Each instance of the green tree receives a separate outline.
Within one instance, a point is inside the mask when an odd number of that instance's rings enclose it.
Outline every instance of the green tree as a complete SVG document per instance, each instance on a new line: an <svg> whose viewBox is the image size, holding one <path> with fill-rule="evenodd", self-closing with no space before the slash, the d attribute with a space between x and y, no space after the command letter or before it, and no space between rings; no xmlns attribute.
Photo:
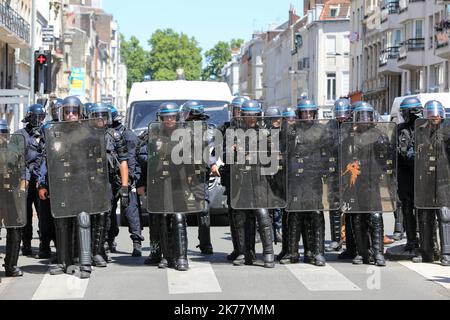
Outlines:
<svg viewBox="0 0 450 320"><path fill-rule="evenodd" d="M186 34L182 33L179 34L171 29L162 30L158 29L153 34L148 42L151 47L149 54L149 65L153 80L176 80L176 70L180 68L184 70L186 80L199 80L201 75L202 60L201 49L194 37L189 38Z"/></svg>
<svg viewBox="0 0 450 320"><path fill-rule="evenodd" d="M219 41L212 49L208 50L205 54L206 62L206 66L202 74L202 79L207 80L214 76L217 80L221 80L221 71L227 62L231 60L232 54L232 49L238 49L243 45L244 40L240 39L233 39L229 42Z"/></svg>
<svg viewBox="0 0 450 320"><path fill-rule="evenodd" d="M126 40L124 35L122 34L120 35L121 41L121 57L123 62L127 67L127 83L128 93L134 82L142 82L145 75L149 72L148 55L147 53L140 44L139 40L134 36L131 37L129 41Z"/></svg>

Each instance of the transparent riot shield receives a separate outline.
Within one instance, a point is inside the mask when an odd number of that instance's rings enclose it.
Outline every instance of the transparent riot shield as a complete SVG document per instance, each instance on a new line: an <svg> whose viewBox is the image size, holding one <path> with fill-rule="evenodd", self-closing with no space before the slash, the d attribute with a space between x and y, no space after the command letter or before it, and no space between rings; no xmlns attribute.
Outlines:
<svg viewBox="0 0 450 320"><path fill-rule="evenodd" d="M19 134L0 134L0 226L7 228L17 228L26 226L26 216L27 180L25 153L26 151L25 137Z"/></svg>
<svg viewBox="0 0 450 320"><path fill-rule="evenodd" d="M226 139L226 151L227 163L231 164L230 174L231 204L232 208L238 210L271 209L286 208L286 190L287 186L286 175L286 155L284 123L278 118L243 117L234 119L232 123L232 129L227 130Z"/></svg>
<svg viewBox="0 0 450 320"><path fill-rule="evenodd" d="M397 132L395 123L380 123L343 123L340 130L341 138L340 158L341 192L341 205L344 211L350 213L395 212L397 204Z"/></svg>
<svg viewBox="0 0 450 320"><path fill-rule="evenodd" d="M52 215L56 218L63 218L74 217L83 212L90 214L95 214L107 212L111 209L111 190L108 177L108 162L106 153L105 128L103 121L94 119L70 122L51 123L45 130L46 142L46 154Z"/></svg>
<svg viewBox="0 0 450 320"><path fill-rule="evenodd" d="M417 119L415 127L415 144L416 148L415 159L415 207L421 209L439 209L443 207L450 207L450 119L440 120L435 121L424 119Z"/></svg>
<svg viewBox="0 0 450 320"><path fill-rule="evenodd" d="M161 122L150 124L149 129L147 184L147 212L155 214L197 213L205 210L205 199L208 186L206 178L207 168L207 161L209 153L207 146L206 136L207 126L205 122L196 121L196 122L175 123Z"/></svg>
<svg viewBox="0 0 450 320"><path fill-rule="evenodd" d="M315 121L295 120L290 120L286 122L287 134L288 184L288 197L287 212L301 212L325 210L338 210L340 205L339 198L339 169L338 165L339 147L338 124L336 120L319 120Z"/></svg>

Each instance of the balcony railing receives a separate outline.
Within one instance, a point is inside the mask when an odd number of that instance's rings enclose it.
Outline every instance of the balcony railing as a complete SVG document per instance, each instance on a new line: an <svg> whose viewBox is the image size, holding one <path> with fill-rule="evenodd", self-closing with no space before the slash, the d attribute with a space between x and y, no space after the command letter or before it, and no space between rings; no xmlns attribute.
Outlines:
<svg viewBox="0 0 450 320"><path fill-rule="evenodd" d="M406 46L406 50L409 51L421 51L425 49L425 38L412 38L414 39L409 39L403 44Z"/></svg>
<svg viewBox="0 0 450 320"><path fill-rule="evenodd" d="M29 23L25 21L22 17L7 4L4 2L0 2L0 25L6 27L9 31L28 43L30 42L30 27Z"/></svg>
<svg viewBox="0 0 450 320"><path fill-rule="evenodd" d="M382 50L380 56L380 67L385 66L390 59L397 59L399 58L400 48L399 46L394 46L392 47L388 47Z"/></svg>

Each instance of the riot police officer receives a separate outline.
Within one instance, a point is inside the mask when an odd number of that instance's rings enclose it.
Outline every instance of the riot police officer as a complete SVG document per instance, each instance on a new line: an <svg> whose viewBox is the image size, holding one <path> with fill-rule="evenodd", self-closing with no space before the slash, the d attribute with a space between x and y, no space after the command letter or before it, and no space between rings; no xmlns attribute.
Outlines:
<svg viewBox="0 0 450 320"><path fill-rule="evenodd" d="M6 253L4 266L5 268L5 277L19 277L23 276L23 272L21 270L18 266L18 261L20 250L20 245L22 233L22 228L7 228L6 247ZM6 120L0 119L0 134L9 134L10 130ZM27 183L29 180L29 175L27 167L26 179ZM0 144L7 143L7 142L0 140Z"/></svg>
<svg viewBox="0 0 450 320"><path fill-rule="evenodd" d="M129 173L127 160L129 156L124 135L120 134L116 129L112 128L113 123L112 110L108 105L101 103L93 105L90 109L88 115L89 119L103 119L107 128L105 134L109 181L111 190L111 196L112 208L110 212L100 214L93 216L92 222L93 230L93 244L92 248L93 264L100 267L105 267L108 260L109 260L104 248L106 232L109 232L108 227L113 225L111 220L115 219L117 220L116 216L112 214L117 208L117 202L120 197L125 208L129 206ZM134 242L134 256L138 256L141 254L140 241L140 224ZM137 211L137 204L135 204Z"/></svg>
<svg viewBox="0 0 450 320"><path fill-rule="evenodd" d="M226 191L227 198L228 214L231 235L233 246L233 250L227 257L227 261L234 261L239 255L238 251L237 234L236 227L234 219L233 208L231 207L230 184L230 164L225 163L225 165L221 167L220 171L221 183L225 187ZM240 117L242 104L250 99L244 97L235 97L229 106L230 110L229 109L231 119L235 118ZM231 122L226 122L221 129L223 137L224 135L225 137L227 129L231 128ZM226 141L224 144L224 155L226 152Z"/></svg>
<svg viewBox="0 0 450 320"><path fill-rule="evenodd" d="M281 109L281 107L275 106L270 106L264 113L264 117L267 117L266 124L265 124L267 129L281 129L283 116ZM283 240L282 227L283 221L282 223L283 210L279 209L270 210L273 221L273 225L275 245ZM279 142L283 144L283 141Z"/></svg>
<svg viewBox="0 0 450 320"><path fill-rule="evenodd" d="M435 262L436 215L439 226L439 233L441 252L441 266L450 266L450 210L447 206L439 209L419 209L418 212L420 236L420 249L413 260L416 263L426 262L431 263ZM427 132L427 136L431 136L432 139L441 143L441 145L433 145L432 148L442 150L437 150L438 152L442 151L444 154L437 158L442 158L444 162L441 166L448 167L448 159L450 155L449 149L450 141L448 137L438 132L441 128L443 119L445 119L445 109L441 102L433 100L425 104L424 117L430 121L419 128ZM437 190L437 198L442 197L448 197L448 187L444 186ZM448 184L445 175L440 178L444 178L444 184ZM440 187L440 182L433 182ZM417 146L422 149L425 146ZM424 187L427 188L426 181ZM443 161L438 159L436 161ZM442 139L440 142L438 139Z"/></svg>
<svg viewBox="0 0 450 320"><path fill-rule="evenodd" d="M299 259L299 248L300 234L303 239L305 257L304 262L313 264L321 267L326 265L325 252L325 220L323 211L313 211L309 212L289 212L289 255L285 256L281 264L298 263ZM297 118L304 121L296 125L307 128L318 118L318 108L314 102L310 100L304 99L299 102L297 109ZM290 193L293 192L297 195L304 188L309 188L313 190L316 198L321 198L323 193L322 186L322 182L315 176L308 175L303 177L311 183L303 186L294 186L301 190L289 190ZM294 139L295 142L304 137L298 137L295 129L291 134L288 127L288 140ZM301 154L312 151L311 157L315 157L314 153L318 151L310 150L296 150L296 153ZM316 166L316 163L305 164L305 166ZM295 197L295 195L289 194L289 197ZM296 162L293 166L299 165Z"/></svg>
<svg viewBox="0 0 450 320"><path fill-rule="evenodd" d="M89 216L78 217L80 218L61 218L55 219L56 239L57 265L49 271L51 275L57 275L72 272L71 268L75 259L79 256L80 269L80 279L89 278L92 271L90 257L91 253L90 220ZM81 102L77 97L69 96L64 99L59 109L59 121L72 122L80 120L83 116L83 106ZM39 185L41 200L46 200L51 191L49 187L47 164L46 159L41 165ZM79 245L76 244L77 234L78 235Z"/></svg>
<svg viewBox="0 0 450 320"><path fill-rule="evenodd" d="M199 190L200 199L205 195L205 210L198 214L198 222L199 226L198 233L198 238L200 242L199 246L201 253L207 255L213 254L213 247L211 243L210 228L209 196L209 192L208 183L203 184L203 190ZM206 122L209 118L204 109L204 106L197 101L188 101L183 106L183 110L185 113L185 122L198 121ZM207 168L208 173L206 178L207 183L209 181L209 172L216 176L221 174L218 171L218 167L216 163L216 159L214 155L210 155L209 162ZM208 135L208 145L212 147L212 136Z"/></svg>
<svg viewBox="0 0 450 320"><path fill-rule="evenodd" d="M414 206L414 169L415 147L415 121L422 116L423 107L420 101L414 97L404 99L400 106L401 122L398 126L398 194L402 210L398 218L399 221L404 221L404 225L406 230L407 242L404 250L416 252L419 246L416 230L417 230L416 217ZM401 231L400 225L396 227L398 233Z"/></svg>
<svg viewBox="0 0 450 320"><path fill-rule="evenodd" d="M339 255L339 259L344 260L353 260L357 255L356 250L356 246L353 234L351 214L347 213L344 214L345 228L345 239L346 249ZM345 122L352 121L352 112L356 109L357 105L361 105L363 103L359 102L357 104L350 105L348 100L344 99L341 99L335 102L335 116L340 126ZM330 212L330 219L332 235L333 240L341 239L341 218L338 222L337 216L338 216L337 212ZM331 244L330 249L333 249L339 247L343 245L338 241L334 241L336 245ZM338 224L340 226L338 235ZM340 216L341 211L338 211ZM340 244L337 247L336 244Z"/></svg>
<svg viewBox="0 0 450 320"><path fill-rule="evenodd" d="M154 219L153 224L155 225L159 224L159 239L160 251L162 255L158 267L162 269L168 268L174 268L179 271L186 271L190 268L187 256L187 228L186 215L179 213L171 215L150 215L150 222L152 228L152 219ZM175 129L180 118L180 107L175 103L162 103L159 109L159 117L162 124L162 130L170 131ZM139 162L142 168L147 168L149 156L148 144L144 144L139 153ZM138 194L143 196L147 183L147 177L143 174L138 184ZM164 141L158 141L156 148L161 148L165 145L171 142L164 139ZM172 205L182 208L185 205L180 201L173 201ZM155 238L151 237L151 245L156 244ZM171 184L172 188L181 187ZM154 256L155 260L159 257Z"/></svg>
<svg viewBox="0 0 450 320"><path fill-rule="evenodd" d="M140 257L142 254L141 243L144 239L142 235L142 231L139 212L138 201L136 190L136 183L140 178L141 169L136 159L136 148L138 141L136 134L135 134L124 126L121 121L122 118L116 108L110 105L112 120L112 128L118 132L124 139L128 151L128 155L127 159L129 175L129 203L126 207L122 205L129 227L130 237L133 243L133 257ZM114 240L117 236L119 231L116 214L117 202L117 198L115 198L110 215L111 226L108 232L107 241L109 250L114 253L116 245ZM114 186L113 192L118 189L118 186Z"/></svg>
<svg viewBox="0 0 450 320"><path fill-rule="evenodd" d="M27 154L26 159L30 177L27 200L27 225L24 227L22 235L22 254L25 256L33 256L31 241L33 237L32 221L33 205L39 214L39 202L38 191L36 187L39 174L39 170L44 146L41 128L46 116L45 108L39 104L34 104L27 108L26 114L22 122L26 124L25 128L19 130L15 133L25 135ZM43 245L42 240L47 241L49 237L48 235L42 233L46 228L40 229L41 234L40 236L41 244Z"/></svg>
<svg viewBox="0 0 450 320"><path fill-rule="evenodd" d="M256 219L259 225L259 232L263 248L264 264L264 268L274 268L275 264L275 259L274 255L273 242L272 221L268 209L258 209L256 210L234 210L233 215L236 231L237 247L239 255L232 263L236 266L241 266L245 264L252 265L255 259L255 243ZM246 129L253 129L257 130L263 127L263 123L258 123L258 117L262 117L262 112L261 105L256 101L251 100L243 102L241 109L241 116L246 118L243 122ZM252 185L252 192L256 192L258 186ZM247 199L238 199L241 200L246 203ZM235 153L236 150L229 150ZM242 194L241 198L246 198Z"/></svg>
<svg viewBox="0 0 450 320"><path fill-rule="evenodd" d="M353 230L357 251L357 255L353 261L353 264L368 264L373 261L378 266L382 267L386 265L384 254L384 229L383 216L381 212L361 213L353 211L352 216ZM374 179L374 176L360 176L355 182L354 189L361 192L357 199L360 203L381 205L381 196L376 181L366 181L369 179ZM368 129L367 125L375 121L374 116L374 108L367 103L363 103L353 111L354 121L355 125L354 129L361 135ZM389 144L385 135L378 131L378 140L364 146L363 150L359 150L360 161L372 162L380 159L374 159L374 149L381 153L387 152L385 149ZM362 127L358 127L357 123L363 123ZM343 141L344 146L348 144L348 141ZM367 198L362 197L364 194Z"/></svg>

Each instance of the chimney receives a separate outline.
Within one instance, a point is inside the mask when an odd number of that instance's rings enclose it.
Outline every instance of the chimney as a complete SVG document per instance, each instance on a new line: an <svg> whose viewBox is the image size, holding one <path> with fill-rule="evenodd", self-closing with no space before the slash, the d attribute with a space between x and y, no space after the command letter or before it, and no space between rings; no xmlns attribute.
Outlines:
<svg viewBox="0 0 450 320"><path fill-rule="evenodd" d="M296 15L295 8L293 4L290 5L289 14L289 26L292 26L300 17Z"/></svg>

